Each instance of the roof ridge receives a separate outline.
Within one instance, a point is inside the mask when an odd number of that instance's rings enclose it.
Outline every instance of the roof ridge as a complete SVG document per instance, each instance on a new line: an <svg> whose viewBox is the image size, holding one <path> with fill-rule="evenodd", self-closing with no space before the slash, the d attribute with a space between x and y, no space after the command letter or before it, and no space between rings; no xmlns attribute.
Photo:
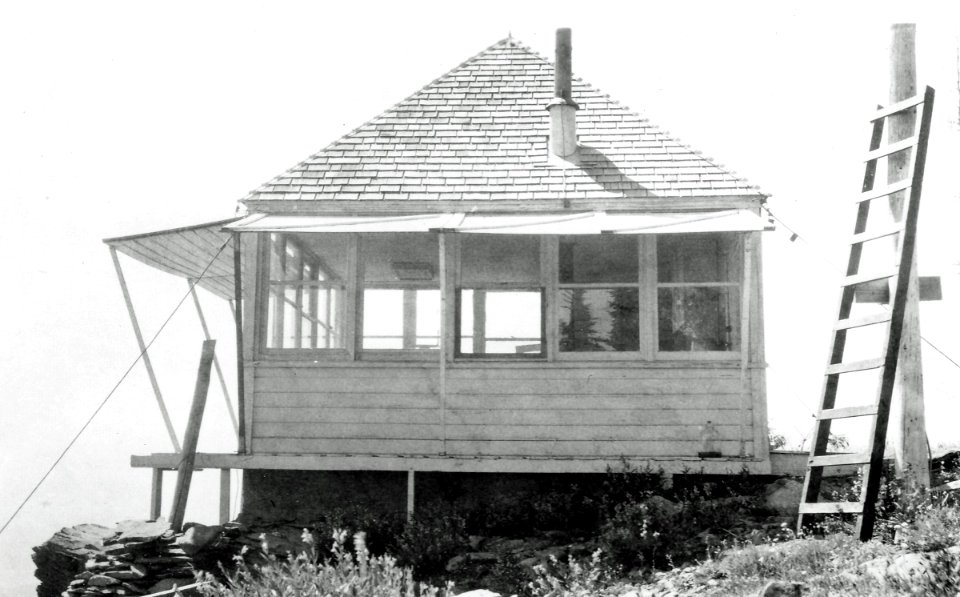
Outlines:
<svg viewBox="0 0 960 597"><path fill-rule="evenodd" d="M338 137L296 164L294 168L299 167L318 155L336 145L342 140L351 136L393 111L401 105L419 94L439 81L447 77L456 70L460 69L474 61L484 54L502 45L509 45L526 51L539 57L539 55L518 43L518 41L509 36L498 41L444 72L416 90L364 122ZM261 188L277 178L275 176L248 192L244 199L249 198Z"/></svg>

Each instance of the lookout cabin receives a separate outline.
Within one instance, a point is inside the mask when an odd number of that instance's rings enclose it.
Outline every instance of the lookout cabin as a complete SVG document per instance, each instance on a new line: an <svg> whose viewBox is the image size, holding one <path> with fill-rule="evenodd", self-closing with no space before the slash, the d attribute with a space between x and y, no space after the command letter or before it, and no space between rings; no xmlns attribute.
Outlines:
<svg viewBox="0 0 960 597"><path fill-rule="evenodd" d="M690 469L707 473L770 472L766 414L760 236L765 194L572 75L569 30L559 30L555 64L508 38L491 46L240 200L245 216L168 231L106 239L112 250L188 279L236 306L238 452L197 455L196 467L244 470L244 503L253 505L282 480L287 493L330 471L389 473L413 486L415 473L599 473L623 461L675 473ZM134 467L174 469L180 457L174 452L132 457Z"/></svg>

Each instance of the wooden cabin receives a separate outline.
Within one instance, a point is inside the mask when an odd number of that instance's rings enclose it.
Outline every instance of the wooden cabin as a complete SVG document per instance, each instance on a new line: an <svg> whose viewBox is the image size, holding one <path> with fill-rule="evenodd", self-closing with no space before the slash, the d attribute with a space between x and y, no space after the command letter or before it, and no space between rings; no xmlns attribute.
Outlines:
<svg viewBox="0 0 960 597"><path fill-rule="evenodd" d="M674 472L694 470L710 473L769 472L765 394L761 272L762 193L570 74L569 31L559 31L557 66L509 38L493 45L242 199L245 218L107 241L114 249L190 279L239 305L239 448L237 454L199 454L198 467L245 470L245 498L308 475L307 471L396 471L409 475L422 472L515 473L594 473L625 460ZM174 453L133 457L133 465L161 469L175 465Z"/></svg>

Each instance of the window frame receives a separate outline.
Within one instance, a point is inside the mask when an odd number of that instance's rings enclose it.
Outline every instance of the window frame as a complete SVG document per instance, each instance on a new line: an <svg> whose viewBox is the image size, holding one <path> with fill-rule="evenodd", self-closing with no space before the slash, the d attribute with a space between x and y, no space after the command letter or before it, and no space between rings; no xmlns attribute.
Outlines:
<svg viewBox="0 0 960 597"><path fill-rule="evenodd" d="M310 234L306 233L265 232L260 235L259 242L257 293L259 324L256 331L259 336L256 343L259 358L305 360L321 357L325 360L352 360L354 355L353 346L355 341L356 313L356 259L357 242L354 233L347 237L346 258L344 265L345 277L333 282L318 280L305 281L301 278L293 280L272 280L271 255L274 244L272 236L276 235L284 239L283 259L286 259L286 243L293 240L301 254L313 252L294 240L297 234ZM269 324L271 315L270 295L274 287L285 288L295 288L299 302L302 298L304 288L311 287L341 289L341 297L337 309L341 322L340 347L295 347L269 346L270 334ZM313 255L316 266L323 268L323 258ZM275 304L273 309L278 309L282 322L282 310ZM303 269L303 258L301 257L301 273Z"/></svg>
<svg viewBox="0 0 960 597"><path fill-rule="evenodd" d="M660 349L659 326L659 289L664 288L736 288L739 317L730 324L742 335L744 317L749 317L749 313L743 313L743 285L745 264L745 236L749 233L739 232L712 232L712 234L727 234L733 237L733 250L738 256L737 260L738 274L736 282L659 282L658 239L666 235L656 234L652 245L650 258L654 266L653 270L654 274L651 287L652 301L651 305L652 319L653 358L657 361L740 361L744 339L740 336L737 349L729 351L665 351ZM691 235L704 233L677 233Z"/></svg>

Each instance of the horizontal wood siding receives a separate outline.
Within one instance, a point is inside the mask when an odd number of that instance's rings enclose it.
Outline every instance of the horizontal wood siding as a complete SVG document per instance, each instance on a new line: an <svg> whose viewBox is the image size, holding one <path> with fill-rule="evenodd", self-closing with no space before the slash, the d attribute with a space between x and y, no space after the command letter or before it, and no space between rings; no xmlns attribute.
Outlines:
<svg viewBox="0 0 960 597"><path fill-rule="evenodd" d="M253 453L302 454L460 455L502 457L644 457L695 456L701 446L700 428L708 419L715 424L719 438L718 446L724 455L734 456L740 453L740 373L737 367L652 367L636 368L578 363L574 366L484 363L473 366L458 363L447 368L446 408L442 410L439 393L439 367L425 364L372 363L317 366L287 366L261 362L255 367L252 433ZM744 428L747 453L752 453L753 428Z"/></svg>

